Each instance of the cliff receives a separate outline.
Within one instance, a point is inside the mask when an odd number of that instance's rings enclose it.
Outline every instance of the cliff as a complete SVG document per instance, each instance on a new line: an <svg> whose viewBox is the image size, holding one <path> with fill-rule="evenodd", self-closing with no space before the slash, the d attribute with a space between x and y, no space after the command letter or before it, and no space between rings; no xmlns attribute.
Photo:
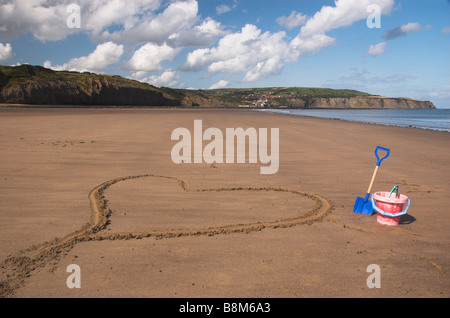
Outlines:
<svg viewBox="0 0 450 318"><path fill-rule="evenodd" d="M150 85L116 76L107 76L88 73L66 72L57 72L37 66L23 65L16 67L9 67L1 66L0 71L0 103L15 104L46 105L98 105L121 106L182 106L181 101L168 92L164 92Z"/></svg>
<svg viewBox="0 0 450 318"><path fill-rule="evenodd" d="M232 89L222 89L201 91L205 94L213 96L221 100L232 102L236 105L243 104L256 107L274 107L303 108L358 109L392 109L396 108L411 109L434 109L435 107L430 101L422 101L409 98L394 98L378 96L354 90L344 89L315 88L301 87L268 87L270 88Z"/></svg>
<svg viewBox="0 0 450 318"><path fill-rule="evenodd" d="M408 98L393 98L377 96L353 90L320 88L291 87L271 88L257 88L202 90L193 90L173 89L165 87L157 88L151 85L113 75L100 75L87 72L83 73L62 71L55 71L38 66L23 65L15 67L0 66L0 103L7 104L52 105L120 106L164 106L187 107L236 107L240 105L246 105L252 107L270 107L355 109L384 108L436 108L430 101L421 101Z"/></svg>
<svg viewBox="0 0 450 318"><path fill-rule="evenodd" d="M436 107L429 101L423 101L407 98L393 98L377 96L357 96L359 97L343 98L313 98L310 102L308 108L331 108L354 109L372 109L370 108L379 109L433 109Z"/></svg>

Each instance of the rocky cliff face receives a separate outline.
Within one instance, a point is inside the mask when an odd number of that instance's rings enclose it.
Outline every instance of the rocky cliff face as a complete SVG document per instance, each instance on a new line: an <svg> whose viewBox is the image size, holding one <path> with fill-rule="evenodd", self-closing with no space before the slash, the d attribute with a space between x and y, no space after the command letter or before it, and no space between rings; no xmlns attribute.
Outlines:
<svg viewBox="0 0 450 318"><path fill-rule="evenodd" d="M89 105L112 106L164 106L229 107L234 105L206 95L192 94L184 94L181 98L156 89L129 86L129 84L112 81L105 78L92 77L82 82L61 80L39 81L32 81L4 87L0 93L0 103L40 105ZM288 107L305 108L366 109L393 109L397 108L408 109L432 109L436 107L430 102L404 98L393 98L373 96L357 96L359 97L342 98L338 97L293 99L288 100Z"/></svg>
<svg viewBox="0 0 450 318"><path fill-rule="evenodd" d="M354 109L368 109L372 108L377 109L432 109L436 107L429 101L423 101L406 98L393 98L374 96L357 96L359 97L341 98L314 98L310 100L309 104L303 105L300 107L317 108L331 108Z"/></svg>
<svg viewBox="0 0 450 318"><path fill-rule="evenodd" d="M108 105L112 106L116 105L129 106L181 106L181 101L166 96L158 90L146 89L139 87L134 87L127 84L99 77L89 77L83 81L53 80L35 80L4 87L0 94L0 103L43 105Z"/></svg>
<svg viewBox="0 0 450 318"><path fill-rule="evenodd" d="M38 66L24 65L13 67L0 65L0 103L15 104L46 105L78 105L121 106L171 106L194 107L236 107L241 103L248 104L246 97L256 95L273 95L259 89L245 89L245 95L238 90L230 89L218 95L214 95L214 90L193 91L189 90L176 90L168 88L157 88L148 84L128 79L118 76L91 74L93 73L61 72L55 71ZM268 97L268 104L274 107L281 106L300 108L339 108L343 109L370 108L435 108L431 102L404 98L392 98L376 96L355 91L323 89L299 89L303 93L298 93L298 88L286 95L290 98Z"/></svg>

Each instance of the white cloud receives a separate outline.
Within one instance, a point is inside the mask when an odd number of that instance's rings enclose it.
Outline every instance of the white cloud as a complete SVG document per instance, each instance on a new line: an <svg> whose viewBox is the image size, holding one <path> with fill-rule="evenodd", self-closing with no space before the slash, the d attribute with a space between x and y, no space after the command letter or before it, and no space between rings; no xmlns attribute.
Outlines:
<svg viewBox="0 0 450 318"><path fill-rule="evenodd" d="M299 56L306 52L316 52L326 47L330 46L335 45L336 41L335 39L322 33L318 33L305 37L298 36L290 43L291 49Z"/></svg>
<svg viewBox="0 0 450 318"><path fill-rule="evenodd" d="M275 33L267 32L262 33L256 26L249 24L243 27L241 31L228 34L221 39L216 47L208 48L201 48L189 53L181 70L192 71L198 71L205 67L211 73L225 72L230 73L244 72L243 82L254 82L263 77L278 74L286 63L295 62L299 56L307 52L314 53L324 48L335 44L336 40L325 33L331 30L348 26L357 21L365 19L371 14L367 12L367 6L372 3L379 5L382 13L386 14L390 12L394 4L394 0L336 0L335 7L325 6L311 18L307 19L293 11L289 17L285 17L278 21L288 26L293 26L305 22L298 35L290 42L286 42L286 32Z"/></svg>
<svg viewBox="0 0 450 318"><path fill-rule="evenodd" d="M142 19L132 27L119 31L114 32L111 34L108 32L104 32L103 36L117 42L126 41L143 43L146 42L154 42L160 44L166 42L168 38L174 34L193 27L198 20L198 3L194 0L188 0L186 1L174 1L162 12L154 16Z"/></svg>
<svg viewBox="0 0 450 318"><path fill-rule="evenodd" d="M289 49L287 44L284 40L285 32L272 33L268 32L262 33L255 25L248 24L239 32L229 34L222 38L216 47L198 49L188 54L186 61L182 68L183 70L192 71L199 70L208 65L208 71L212 73L223 72L233 73L246 72L243 82L251 82L257 80L263 76L277 73L281 70L284 61L289 60Z"/></svg>
<svg viewBox="0 0 450 318"><path fill-rule="evenodd" d="M216 39L228 33L225 31L220 23L208 17L202 23L191 28L186 28L176 33L171 34L168 38L167 42L176 47L208 46L214 43Z"/></svg>
<svg viewBox="0 0 450 318"><path fill-rule="evenodd" d="M421 28L420 24L418 23L409 23L405 25L403 25L400 27L401 31L405 33L416 32L420 30Z"/></svg>
<svg viewBox="0 0 450 318"><path fill-rule="evenodd" d="M67 20L72 13L67 11L68 6L73 4L74 0L47 1L39 0L26 1L20 0L11 0L6 3L0 4L0 35L4 38L12 39L21 34L30 33L36 38L42 41L55 41L65 39L68 35L82 31L92 32L94 34L113 24L125 24L139 13L149 9L157 9L160 4L160 0L140 0L128 1L124 0L108 1L100 1L80 0L75 3L80 7L81 29L69 28L67 24Z"/></svg>
<svg viewBox="0 0 450 318"><path fill-rule="evenodd" d="M229 82L225 80L220 80L220 81L210 86L209 89L220 89L225 87L229 85Z"/></svg>
<svg viewBox="0 0 450 318"><path fill-rule="evenodd" d="M43 41L48 40L58 40L63 39L73 31L66 26L66 19L68 15L66 11L67 4L56 4L52 6L46 6L40 1L25 1L15 0L13 1L3 2L0 6L0 23L2 27L0 29L0 37L8 39L12 39L20 34L30 32L38 39Z"/></svg>
<svg viewBox="0 0 450 318"><path fill-rule="evenodd" d="M303 26L299 35L301 37L308 37L317 34L322 34L334 29L348 26L359 20L367 19L370 14L367 11L367 7L371 4L375 4L379 6L382 14L389 14L395 1L391 0L335 0L335 7L325 6L311 18L306 22L305 26Z"/></svg>
<svg viewBox="0 0 450 318"><path fill-rule="evenodd" d="M157 87L166 86L173 87L177 87L182 85L178 82L179 77L174 70L170 69L165 71L160 75L152 75L147 77L137 78L133 78L143 82L145 82Z"/></svg>
<svg viewBox="0 0 450 318"><path fill-rule="evenodd" d="M198 14L198 2L194 0L171 0L166 8L161 7L163 0L79 0L75 3L80 7L81 29L69 28L66 22L72 12L67 12L67 7L75 2L72 0L32 0L28 1L20 0L11 0L6 3L0 2L0 38L5 39L13 39L21 34L31 33L34 37L42 41L55 41L64 39L71 34L83 32L89 34L94 41L99 42L112 41L116 43L130 42L136 44L152 42L160 44L168 42L169 38L179 38L176 44L181 45L196 43L211 45L216 38L224 34L220 23L208 18L202 20Z"/></svg>
<svg viewBox="0 0 450 318"><path fill-rule="evenodd" d="M335 7L325 6L306 22L306 23L301 29L299 34L291 43L291 47L300 55L306 52L314 52L328 46L335 44L335 40L324 33L337 28L346 27L360 20L367 19L370 14L367 11L367 7L371 4L375 4L379 6L382 14L388 14L392 9L394 2L393 0L336 0Z"/></svg>
<svg viewBox="0 0 450 318"><path fill-rule="evenodd" d="M91 31L96 35L100 34L104 29L112 25L122 25L124 29L128 29L134 26L139 21L139 17L152 17L154 11L160 8L161 0L125 0L103 1L89 1L83 0L81 3L83 4L84 12L82 19L84 28Z"/></svg>
<svg viewBox="0 0 450 318"><path fill-rule="evenodd" d="M446 27L441 30L443 34L449 34L450 32L450 27Z"/></svg>
<svg viewBox="0 0 450 318"><path fill-rule="evenodd" d="M53 66L49 60L44 63L44 67L50 68L54 70L65 70L70 71L85 72L85 71L101 73L110 65L118 63L123 53L123 45L118 45L112 42L106 42L108 43L99 44L96 49L92 53L87 56L78 58L74 58L62 65L57 65Z"/></svg>
<svg viewBox="0 0 450 318"><path fill-rule="evenodd" d="M288 17L284 16L282 16L276 19L277 23L289 29L292 29L301 25L305 24L306 20L307 20L307 16L300 13L298 13L294 10Z"/></svg>
<svg viewBox="0 0 450 318"><path fill-rule="evenodd" d="M160 45L152 43L148 43L137 50L129 61L124 64L124 68L132 71L149 72L160 71L162 68L160 64L164 61L172 61L178 54L179 50L171 47L166 44Z"/></svg>
<svg viewBox="0 0 450 318"><path fill-rule="evenodd" d="M386 47L386 42L382 42L375 45L370 45L369 49L366 54L366 56L379 56L383 54L384 54Z"/></svg>
<svg viewBox="0 0 450 318"><path fill-rule="evenodd" d="M12 47L10 43L8 43L4 44L0 43L0 62L3 62L13 58L14 54L12 52Z"/></svg>

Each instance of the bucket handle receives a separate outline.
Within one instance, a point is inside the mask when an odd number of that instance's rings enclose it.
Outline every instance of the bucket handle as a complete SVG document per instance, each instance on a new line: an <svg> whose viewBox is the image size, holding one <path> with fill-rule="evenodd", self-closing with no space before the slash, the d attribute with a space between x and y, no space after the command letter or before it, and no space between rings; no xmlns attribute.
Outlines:
<svg viewBox="0 0 450 318"><path fill-rule="evenodd" d="M408 202L406 207L403 211L396 213L392 213L386 212L377 207L374 201L374 194L372 194L371 198L373 209L377 211L379 213L385 216L394 217L400 216L406 214L408 209L410 205L410 200L408 197Z"/></svg>

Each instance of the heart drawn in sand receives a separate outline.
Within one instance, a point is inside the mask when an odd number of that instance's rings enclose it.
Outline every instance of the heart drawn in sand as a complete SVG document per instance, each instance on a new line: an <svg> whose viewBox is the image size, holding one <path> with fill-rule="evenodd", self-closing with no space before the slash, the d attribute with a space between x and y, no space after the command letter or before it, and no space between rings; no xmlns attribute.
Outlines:
<svg viewBox="0 0 450 318"><path fill-rule="evenodd" d="M285 228L303 224L310 224L321 221L332 209L332 203L325 198L293 189L268 187L254 187L248 186L224 188L191 189L187 181L176 177L151 174L143 174L112 179L97 186L89 193L92 214L90 222L79 230L59 239L32 246L25 250L18 252L16 256L10 256L2 264L7 280L0 279L0 296L8 296L13 295L15 289L22 285L26 277L30 276L31 272L50 263L56 264L63 257L78 243L91 241L140 239L152 237L157 239L204 235L209 236L236 233L247 233L255 231L260 231L267 228ZM253 193L269 194L276 199L283 195L290 195L300 197L304 200L311 200L313 207L305 213L298 216L282 218L276 221L273 213L271 220L249 222L245 224L233 224L181 229L169 229L142 231L128 231L113 233L104 231L112 221L110 216L114 213L108 205L107 191L110 187L116 184L144 178L160 178L173 181L179 185L179 191L190 194L213 193L229 194L236 193Z"/></svg>
<svg viewBox="0 0 450 318"><path fill-rule="evenodd" d="M98 186L92 190L89 196L93 213L93 220L90 229L87 230L85 235L77 235L77 240L86 241L84 240L127 239L138 239L146 237L165 238L198 235L206 235L210 236L218 234L223 234L258 231L267 228L284 228L302 224L310 224L314 222L320 221L332 210L332 205L330 201L317 195L307 193L297 190L284 188L264 187L240 187L218 188L190 189L189 183L185 180L175 177L161 175L147 174L118 178L108 181ZM272 196L277 195L286 194L294 196L299 196L304 199L311 200L314 204L313 208L301 215L297 216L268 221L257 221L244 224L236 224L185 229L152 230L148 231L133 231L114 233L99 233L107 227L110 221L111 214L115 212L110 209L108 205L106 190L113 185L118 183L143 178L162 178L171 180L178 183L180 191L191 193L194 200L194 194L199 193L234 193L241 193L246 192L253 193L257 192L259 193L270 192Z"/></svg>

